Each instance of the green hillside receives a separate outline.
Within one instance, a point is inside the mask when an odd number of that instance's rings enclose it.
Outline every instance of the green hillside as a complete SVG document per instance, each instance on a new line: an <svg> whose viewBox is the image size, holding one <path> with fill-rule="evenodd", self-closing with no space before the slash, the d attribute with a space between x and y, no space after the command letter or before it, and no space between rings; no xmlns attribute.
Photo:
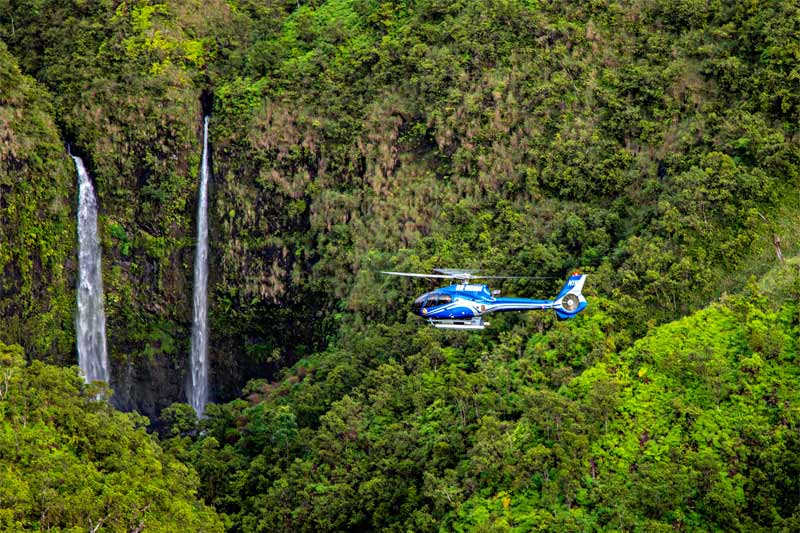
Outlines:
<svg viewBox="0 0 800 533"><path fill-rule="evenodd" d="M786 0L747 2L648 0L545 1L199 0L152 1L0 0L0 342L22 345L30 371L75 365L76 175L66 147L83 159L97 191L113 407L146 415L168 458L199 474L198 493L232 531L310 531L655 530L792 530L798 528L797 256L800 252L800 8ZM433 287L425 281L381 277L379 270L429 272L436 267L476 268L488 274L555 277L551 280L509 279L495 285L505 294L552 297L570 270L587 272L588 311L562 324L545 313L492 315L491 327L480 333L434 331L408 312L412 299ZM201 422L186 404L198 178L204 114L210 114L210 351L212 403ZM86 528L88 515L61 517L49 526ZM23 528L46 528L32 513L8 515ZM72 373L60 377L71 394L81 387ZM69 441L70 427L48 430Z"/></svg>
<svg viewBox="0 0 800 533"><path fill-rule="evenodd" d="M203 479L205 498L230 519L236 531L397 531L670 530L677 529L716 531L795 530L800 519L800 390L798 386L798 336L800 319L798 276L790 284L791 300L776 309L753 284L743 296L730 297L699 312L657 328L625 350L615 347L621 335L604 299L595 298L587 317L550 326L540 335L529 321L519 322L491 342L481 334L447 334L431 329L370 327L365 336L302 362L280 383L252 385L249 398L209 409L200 438L179 437L194 432L194 426L173 407L165 417L173 437L164 444L191 459Z"/></svg>
<svg viewBox="0 0 800 533"><path fill-rule="evenodd" d="M76 228L72 208L75 196L71 183L74 173L53 119L53 106L46 91L32 79L23 75L4 45L0 42L0 274L0 315L2 324L0 338L21 343L42 359L63 362L73 348L75 338L71 322L75 299L74 292L67 284L71 273L70 263L74 261Z"/></svg>

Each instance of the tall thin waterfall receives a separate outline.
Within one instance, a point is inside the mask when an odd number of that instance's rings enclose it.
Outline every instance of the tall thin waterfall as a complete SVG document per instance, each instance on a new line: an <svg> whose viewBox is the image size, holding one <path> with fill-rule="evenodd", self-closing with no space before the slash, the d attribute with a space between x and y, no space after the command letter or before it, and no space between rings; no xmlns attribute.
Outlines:
<svg viewBox="0 0 800 533"><path fill-rule="evenodd" d="M200 418L203 414L208 397L208 337L207 314L208 254L208 223L207 219L209 166L208 157L208 128L209 116L204 116L203 147L198 206L197 227L197 240L194 267L193 306L193 318L191 344L190 373L187 395L192 406Z"/></svg>
<svg viewBox="0 0 800 533"><path fill-rule="evenodd" d="M77 347L80 367L87 383L95 381L109 382L109 375L106 346L105 321L103 298L100 245L97 228L97 204L93 187L80 157L73 156L78 175L79 195L78 214L79 275L77 294L78 314L76 320Z"/></svg>

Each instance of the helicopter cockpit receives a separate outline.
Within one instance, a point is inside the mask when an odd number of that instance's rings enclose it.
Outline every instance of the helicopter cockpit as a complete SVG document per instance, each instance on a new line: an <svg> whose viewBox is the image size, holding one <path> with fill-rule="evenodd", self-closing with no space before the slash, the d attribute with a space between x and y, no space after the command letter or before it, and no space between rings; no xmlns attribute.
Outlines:
<svg viewBox="0 0 800 533"><path fill-rule="evenodd" d="M422 308L430 308L446 304L452 302L452 296L448 294L436 292L431 292L422 295L413 302L412 307L413 312L419 314Z"/></svg>

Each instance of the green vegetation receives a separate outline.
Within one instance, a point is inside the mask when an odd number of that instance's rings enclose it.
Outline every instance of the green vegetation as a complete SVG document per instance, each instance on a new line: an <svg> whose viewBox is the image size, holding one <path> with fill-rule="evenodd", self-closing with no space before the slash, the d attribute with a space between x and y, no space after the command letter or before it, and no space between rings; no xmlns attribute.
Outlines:
<svg viewBox="0 0 800 533"><path fill-rule="evenodd" d="M33 80L22 73L4 45L0 41L0 323L0 340L18 341L41 358L62 363L73 350L75 339L71 323L75 297L74 290L66 285L69 275L69 259L74 258L75 222L71 215L74 196L75 169L67 156L53 120L53 108L46 92Z"/></svg>
<svg viewBox="0 0 800 533"><path fill-rule="evenodd" d="M36 361L26 368L20 346L0 344L0 513L0 527L4 531L56 530L81 531L223 531L222 525L214 511L196 499L198 480L195 471L163 452L153 436L145 432L146 419L140 415L120 413L95 396L109 392L103 386L86 386L74 368L60 368Z"/></svg>
<svg viewBox="0 0 800 533"><path fill-rule="evenodd" d="M747 292L655 330L626 349L615 348L623 333L608 312L610 302L596 297L586 317L567 323L548 322L543 334L537 333L529 319L516 321L497 337L444 333L428 328L369 327L360 337L300 363L280 383L254 384L248 400L210 407L199 438L192 421L169 415L166 446L193 463L202 477L205 498L227 516L235 531L435 531L630 530L795 530L800 523L800 394L799 381L800 286L796 273L785 288L792 298L775 309L753 283Z"/></svg>
<svg viewBox="0 0 800 533"><path fill-rule="evenodd" d="M409 285L392 286L370 273L382 268L417 270L444 265L559 277L577 267L591 273L595 290L622 305L608 311L636 338L652 326L701 308L724 291L737 292L751 274L762 274L773 264L772 233L782 235L785 256L799 252L792 230L798 220L798 85L787 59L798 45L797 16L789 2L771 1L754 11L745 6L670 2L440 2L431 0L395 3L355 0L204 3L201 17L196 2L38 2L35 7L0 3L0 34L24 70L49 89L53 115L63 135L85 158L100 198L110 344L119 401L153 416L171 400L180 398L188 343L193 228L203 93L213 95L212 138L212 305L214 388L220 399L234 398L248 377L265 377L323 347L339 326L330 317L343 310L388 323L404 319L401 303L413 293ZM167 322L173 352L160 352L150 333ZM551 284L516 282L503 287L508 292L550 292ZM62 345L71 338L68 321L54 327ZM34 358L47 355L41 346L28 346ZM23 330L37 318L26 314ZM22 342L24 330L7 339ZM5 313L19 321L17 309Z"/></svg>
<svg viewBox="0 0 800 533"><path fill-rule="evenodd" d="M84 158L98 194L114 405L145 414L158 429L170 460L192 465L199 477L197 489L232 531L299 530L475 531L586 530L793 530L800 529L797 274L800 173L800 11L787 0L754 3L616 0L545 2L534 0L342 0L0 1L0 341L22 344L32 362L25 373L58 372L37 362L73 363L75 173L63 147L67 143ZM493 273L559 277L576 268L590 274L586 315L564 324L545 314L498 316L481 335L433 331L406 312L412 298L430 286L417 280L390 280L375 273L382 269L421 271L444 267L480 268ZM203 113L211 110L211 354L213 403L200 422L182 401L188 363L195 204ZM513 294L551 294L560 283L511 279L499 288ZM30 527L91 527L94 510ZM87 409L118 416L75 391ZM44 508L25 503L33 514L2 519L24 522ZM74 483L61 499L95 488ZM84 390L70 373L63 390ZM159 501L151 500L133 498L128 510ZM111 476L99 467L86 480Z"/></svg>

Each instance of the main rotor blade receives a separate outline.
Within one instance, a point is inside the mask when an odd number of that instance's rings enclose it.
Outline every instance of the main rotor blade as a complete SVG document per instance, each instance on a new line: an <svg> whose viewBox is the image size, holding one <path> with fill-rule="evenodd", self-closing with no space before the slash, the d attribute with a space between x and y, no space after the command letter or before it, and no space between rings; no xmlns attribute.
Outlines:
<svg viewBox="0 0 800 533"><path fill-rule="evenodd" d="M433 268L434 272L437 272L441 274L462 277L471 277L477 273L477 270L465 269L447 269Z"/></svg>
<svg viewBox="0 0 800 533"><path fill-rule="evenodd" d="M532 280L543 279L557 279L557 276L493 276L475 275L462 271L455 271L451 274L427 274L389 271L379 271L384 274L402 276L424 278L447 279L454 279L464 281L482 279L528 279ZM437 271L441 272L443 271L437 268Z"/></svg>
<svg viewBox="0 0 800 533"><path fill-rule="evenodd" d="M471 279L557 279L557 276L488 276L478 275L476 276L471 276L470 280Z"/></svg>
<svg viewBox="0 0 800 533"><path fill-rule="evenodd" d="M457 279L558 279L554 276L502 276L482 275L478 274L478 271L473 269L443 269L435 268L434 271L443 274L452 276Z"/></svg>
<svg viewBox="0 0 800 533"><path fill-rule="evenodd" d="M385 271L381 271L381 273L389 275L393 275L411 277L429 278L448 279L453 279L457 277L450 275L434 275L415 273L399 272Z"/></svg>

